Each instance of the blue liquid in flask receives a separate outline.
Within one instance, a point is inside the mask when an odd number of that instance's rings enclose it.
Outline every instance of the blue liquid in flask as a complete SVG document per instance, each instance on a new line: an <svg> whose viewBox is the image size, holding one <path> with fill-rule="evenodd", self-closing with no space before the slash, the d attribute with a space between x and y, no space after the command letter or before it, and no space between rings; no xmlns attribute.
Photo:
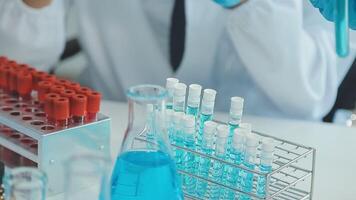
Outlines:
<svg viewBox="0 0 356 200"><path fill-rule="evenodd" d="M119 157L115 166L112 178L112 189L111 187L112 200L182 200L183 198L179 179L176 170L174 162L169 155L161 151L130 151L123 154Z"/></svg>

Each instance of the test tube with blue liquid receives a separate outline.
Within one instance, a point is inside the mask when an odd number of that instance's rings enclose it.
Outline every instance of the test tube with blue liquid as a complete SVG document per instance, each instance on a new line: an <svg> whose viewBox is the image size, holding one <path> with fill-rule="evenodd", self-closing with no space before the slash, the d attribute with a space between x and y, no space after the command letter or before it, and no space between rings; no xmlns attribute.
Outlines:
<svg viewBox="0 0 356 200"><path fill-rule="evenodd" d="M225 160L227 159L227 155L226 151L227 141L229 134L229 127L226 125L222 125L222 124L217 127L217 132L215 145L215 149L214 156L220 159ZM224 180L225 164L217 160L214 160L212 165L211 178L213 180L220 183L225 181ZM209 199L216 200L223 198L224 192L224 188L215 184L211 184L209 191Z"/></svg>
<svg viewBox="0 0 356 200"><path fill-rule="evenodd" d="M201 109L199 117L199 128L197 138L197 145L198 149L200 148L202 141L204 129L205 122L213 120L214 106L215 105L216 91L212 89L205 89L203 93L203 96L201 105Z"/></svg>
<svg viewBox="0 0 356 200"><path fill-rule="evenodd" d="M189 86L189 90L187 103L186 114L191 115L192 115L197 119L198 117L200 104L200 100L201 96L202 86L201 86L197 84L192 84L190 85Z"/></svg>
<svg viewBox="0 0 356 200"><path fill-rule="evenodd" d="M196 131L195 126L195 117L191 115L187 115L183 118L184 124L184 147L189 149L195 151L195 135ZM186 151L184 153L184 158L183 163L184 167L183 170L191 174L196 174L197 170L197 159L194 153L193 153ZM184 186L186 192L191 195L195 195L196 183L196 178L186 175L184 176L183 177L183 188Z"/></svg>
<svg viewBox="0 0 356 200"><path fill-rule="evenodd" d="M179 83L179 80L175 78L167 78L166 81L166 88L168 92L168 95L166 104L166 108L172 110L173 108L173 97L174 89L176 84Z"/></svg>
<svg viewBox="0 0 356 200"><path fill-rule="evenodd" d="M212 156L214 152L215 133L216 131L217 123L216 123L212 121L206 121L204 127L204 132L202 140L201 151L203 154ZM209 178L209 172L211 164L211 159L204 157L199 157L198 175L205 178ZM208 186L208 182L200 179L197 182L196 192L197 196L202 197L206 197Z"/></svg>
<svg viewBox="0 0 356 200"><path fill-rule="evenodd" d="M234 130L239 127L240 123L241 123L243 111L244 99L240 97L232 97L231 99L231 103L229 115L229 121L228 123L230 130L228 141L228 148L229 150L232 141L233 133L234 135Z"/></svg>
<svg viewBox="0 0 356 200"><path fill-rule="evenodd" d="M336 45L336 49L337 53L340 57L344 57L348 56L349 52L349 4L348 0L335 0L335 25Z"/></svg>
<svg viewBox="0 0 356 200"><path fill-rule="evenodd" d="M175 84L173 96L173 110L176 112L185 112L186 95L186 91L187 87L184 83L179 83Z"/></svg>
<svg viewBox="0 0 356 200"><path fill-rule="evenodd" d="M174 128L173 144L180 147L184 147L184 123L183 125L184 121L185 114L182 112L175 112L174 115ZM179 148L174 148L173 150L177 168L179 169L183 169L183 162L184 150Z"/></svg>
<svg viewBox="0 0 356 200"><path fill-rule="evenodd" d="M275 141L271 138L264 138L262 141L261 149L260 162L259 168L260 172L264 173L265 174L272 172L272 164L274 159ZM266 176L260 176L258 177L257 186L257 195L262 198L266 198L266 193L268 189L267 181Z"/></svg>

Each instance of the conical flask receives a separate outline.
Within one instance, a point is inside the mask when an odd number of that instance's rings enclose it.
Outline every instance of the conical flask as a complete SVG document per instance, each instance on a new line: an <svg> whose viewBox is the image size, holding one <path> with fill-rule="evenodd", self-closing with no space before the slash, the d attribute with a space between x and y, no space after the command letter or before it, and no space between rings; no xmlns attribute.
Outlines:
<svg viewBox="0 0 356 200"><path fill-rule="evenodd" d="M175 164L170 151L166 127L165 126L165 101L167 97L167 92L163 87L152 85L140 85L129 88L127 92L129 111L129 117L127 129L125 132L123 143L113 171L111 183L112 186L111 191L112 200L178 200L183 199L180 180L178 176Z"/></svg>

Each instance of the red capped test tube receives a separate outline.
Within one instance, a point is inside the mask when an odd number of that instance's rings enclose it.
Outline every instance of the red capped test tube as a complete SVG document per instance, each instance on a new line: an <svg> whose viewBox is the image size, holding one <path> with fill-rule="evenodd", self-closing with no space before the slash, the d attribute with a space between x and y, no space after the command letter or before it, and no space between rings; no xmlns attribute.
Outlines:
<svg viewBox="0 0 356 200"><path fill-rule="evenodd" d="M70 81L63 79L57 79L56 82L57 85L61 85L66 87L70 82Z"/></svg>
<svg viewBox="0 0 356 200"><path fill-rule="evenodd" d="M50 93L50 89L53 85L53 83L48 81L42 81L38 83L38 87L37 88L38 92L37 95L39 96L37 96L40 103L44 103L45 99L47 93Z"/></svg>
<svg viewBox="0 0 356 200"><path fill-rule="evenodd" d="M86 94L92 91L90 88L86 87L81 87L79 88L75 91L79 94L88 95Z"/></svg>
<svg viewBox="0 0 356 200"><path fill-rule="evenodd" d="M49 74L46 73L44 74L40 77L40 81L44 81L55 82L56 80L56 76Z"/></svg>
<svg viewBox="0 0 356 200"><path fill-rule="evenodd" d="M70 112L70 108L69 99L65 97L61 97L54 100L53 109L53 113L55 122L55 126L58 126L63 127L68 126L69 122Z"/></svg>
<svg viewBox="0 0 356 200"><path fill-rule="evenodd" d="M72 118L74 123L84 123L85 118L86 114L87 104L87 98L85 95L79 94L75 94L77 95L72 96L70 108Z"/></svg>
<svg viewBox="0 0 356 200"><path fill-rule="evenodd" d="M87 120L90 121L96 121L97 119L97 113L100 111L101 95L99 92L91 91L90 91L86 93L87 99Z"/></svg>
<svg viewBox="0 0 356 200"><path fill-rule="evenodd" d="M68 89L72 89L70 90L78 91L81 87L79 83L72 82L69 82L64 86Z"/></svg>
<svg viewBox="0 0 356 200"><path fill-rule="evenodd" d="M47 73L42 71L34 71L32 72L33 80L33 87L37 92L37 88L38 84L42 79L42 77L47 75Z"/></svg>
<svg viewBox="0 0 356 200"><path fill-rule="evenodd" d="M63 97L67 97L70 101L71 99L76 93L74 90L69 89L65 89L65 90L60 93L60 95Z"/></svg>
<svg viewBox="0 0 356 200"><path fill-rule="evenodd" d="M20 71L17 75L17 91L20 97L24 100L29 100L31 99L32 85L32 77L31 73L24 71Z"/></svg>
<svg viewBox="0 0 356 200"><path fill-rule="evenodd" d="M49 93L45 95L44 108L45 114L46 112L47 122L50 124L54 124L55 120L54 115L54 102L55 100L60 98L60 95L56 93Z"/></svg>
<svg viewBox="0 0 356 200"><path fill-rule="evenodd" d="M8 83L8 87L10 94L16 96L18 95L17 90L17 74L21 71L19 70L15 67L14 67L10 69L9 74Z"/></svg>

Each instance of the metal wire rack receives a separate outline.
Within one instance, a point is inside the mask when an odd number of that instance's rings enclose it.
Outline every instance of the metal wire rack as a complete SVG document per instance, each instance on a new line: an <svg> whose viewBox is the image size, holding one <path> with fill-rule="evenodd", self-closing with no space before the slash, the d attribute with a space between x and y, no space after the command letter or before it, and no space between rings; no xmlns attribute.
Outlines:
<svg viewBox="0 0 356 200"><path fill-rule="evenodd" d="M188 176L200 181L204 181L209 185L207 192L201 196L194 194L189 194L185 188L183 187L185 198L193 200L200 200L211 199L209 188L216 186L222 190L234 192L234 199L253 200L301 200L312 199L314 182L315 166L316 150L313 148L291 142L278 138L258 132L252 132L261 137L268 137L273 138L276 142L272 171L266 174L259 171L257 166L254 171L241 165L237 165L229 161L225 160L190 149L172 144L173 148L179 149L194 154L196 158L207 158L213 161L209 163L219 162L227 166L253 174L253 191L247 192L236 185L229 185L221 181L215 181L210 175L207 177L203 177L196 173L191 173L182 169L178 169L178 172L183 176ZM266 181L265 196L258 195L257 189L258 179L260 177L264 177ZM147 141L144 135L140 135L136 140ZM220 200L231 199L221 195ZM256 163L259 163L259 156ZM211 165L209 169L213 169Z"/></svg>

